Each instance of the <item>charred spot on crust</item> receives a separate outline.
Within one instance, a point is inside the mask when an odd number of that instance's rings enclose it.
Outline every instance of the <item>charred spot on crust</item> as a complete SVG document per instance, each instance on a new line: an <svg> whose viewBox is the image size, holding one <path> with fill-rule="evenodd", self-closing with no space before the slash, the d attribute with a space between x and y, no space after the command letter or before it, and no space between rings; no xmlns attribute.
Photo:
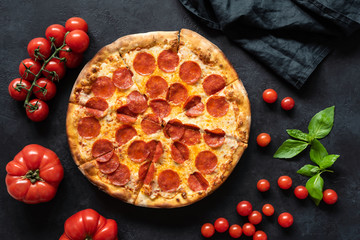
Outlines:
<svg viewBox="0 0 360 240"><path fill-rule="evenodd" d="M186 192L182 192L181 196L182 196L183 199L186 199L187 197L187 193Z"/></svg>

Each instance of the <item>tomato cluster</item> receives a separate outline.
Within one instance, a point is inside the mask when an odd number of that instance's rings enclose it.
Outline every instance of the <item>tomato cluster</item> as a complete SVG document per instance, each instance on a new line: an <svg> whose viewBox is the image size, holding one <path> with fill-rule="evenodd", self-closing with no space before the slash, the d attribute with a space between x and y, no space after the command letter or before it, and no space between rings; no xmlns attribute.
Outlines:
<svg viewBox="0 0 360 240"><path fill-rule="evenodd" d="M273 89L265 89L262 95L263 99L266 103L273 103L277 101L278 96L277 92ZM292 109L295 105L295 101L290 97L284 97L281 102L281 106L284 110L288 111Z"/></svg>
<svg viewBox="0 0 360 240"><path fill-rule="evenodd" d="M28 43L27 50L30 58L23 59L19 66L19 70L20 78L16 78L10 82L8 89L10 96L17 101L25 101L24 105L27 115L31 120L36 122L43 121L48 116L49 108L45 101L51 100L56 94L56 86L53 81L58 81L64 77L66 72L66 68L76 68L81 64L83 57L83 52L89 47L89 38L87 34L88 26L84 19L77 17L72 17L66 21L65 27L59 24L50 25L45 32L45 38L41 37L35 38ZM30 100L31 95L34 95L34 99Z"/></svg>

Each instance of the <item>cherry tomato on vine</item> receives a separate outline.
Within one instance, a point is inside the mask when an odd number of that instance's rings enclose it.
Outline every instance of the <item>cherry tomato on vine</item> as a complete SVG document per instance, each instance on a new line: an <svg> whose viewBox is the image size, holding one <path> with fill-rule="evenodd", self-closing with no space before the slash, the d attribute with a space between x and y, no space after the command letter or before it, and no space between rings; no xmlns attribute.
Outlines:
<svg viewBox="0 0 360 240"><path fill-rule="evenodd" d="M263 93L263 100L268 103L274 103L277 99L278 96L276 91L272 89L266 89Z"/></svg>
<svg viewBox="0 0 360 240"><path fill-rule="evenodd" d="M331 205L336 203L338 199L338 195L337 194L334 190L330 189L326 189L323 193L323 201L327 204Z"/></svg>
<svg viewBox="0 0 360 240"><path fill-rule="evenodd" d="M24 101L26 98L28 91L25 89L30 89L31 85L31 83L26 80L19 78L15 78L17 79L12 80L9 85L8 88L9 93L12 98L18 101Z"/></svg>
<svg viewBox="0 0 360 240"><path fill-rule="evenodd" d="M274 213L274 207L270 204L265 204L262 209L263 214L266 216L272 216Z"/></svg>
<svg viewBox="0 0 360 240"><path fill-rule="evenodd" d="M245 223L242 228L242 230L244 234L244 235L249 236L253 236L256 230L255 226L253 224L249 223Z"/></svg>
<svg viewBox="0 0 360 240"><path fill-rule="evenodd" d="M271 141L271 138L269 134L265 133L260 133L257 137L257 143L260 147L264 147L268 146Z"/></svg>
<svg viewBox="0 0 360 240"><path fill-rule="evenodd" d="M51 37L54 38L54 43L56 47L60 47L63 43L66 32L66 31L65 27L59 24L55 24L51 25L47 28L45 33L46 39L50 40Z"/></svg>
<svg viewBox="0 0 360 240"><path fill-rule="evenodd" d="M285 190L290 188L292 185L292 179L288 176L283 176L279 177L278 181L278 185L280 188Z"/></svg>
<svg viewBox="0 0 360 240"><path fill-rule="evenodd" d="M204 238L209 238L213 236L215 232L215 230L214 226L210 223L205 223L201 228L201 232L202 236L206 237Z"/></svg>
<svg viewBox="0 0 360 240"><path fill-rule="evenodd" d="M238 203L237 207L237 211L240 216L248 216L252 211L252 206L250 202L246 201L242 201Z"/></svg>
<svg viewBox="0 0 360 240"><path fill-rule="evenodd" d="M294 98L289 97L284 98L281 102L281 106L283 109L287 111L292 109L294 107L295 103L296 102L292 99Z"/></svg>
<svg viewBox="0 0 360 240"><path fill-rule="evenodd" d="M64 62L62 62L58 59L51 59L47 64L45 67L45 68L42 73L44 76L50 80L57 81L61 79L65 76L66 71ZM45 70L47 71L44 71Z"/></svg>
<svg viewBox="0 0 360 240"><path fill-rule="evenodd" d="M66 43L70 48L73 52L80 53L84 52L88 47L89 45L89 38L85 31L79 30L73 30L67 35L65 41Z"/></svg>
<svg viewBox="0 0 360 240"><path fill-rule="evenodd" d="M294 190L294 192L295 196L299 199L305 199L308 195L308 189L307 191L306 187L302 186L297 186Z"/></svg>
<svg viewBox="0 0 360 240"><path fill-rule="evenodd" d="M253 236L253 240L267 240L267 236L265 232L260 230L258 232L257 230Z"/></svg>
<svg viewBox="0 0 360 240"><path fill-rule="evenodd" d="M70 18L66 21L65 26L67 31L80 30L87 32L88 30L88 26L87 22L83 19L79 17L74 17Z"/></svg>
<svg viewBox="0 0 360 240"><path fill-rule="evenodd" d="M29 119L35 122L39 122L44 120L47 118L49 111L48 105L43 101L39 99L34 99L28 102L31 104L31 107L29 106L26 107L26 113Z"/></svg>
<svg viewBox="0 0 360 240"><path fill-rule="evenodd" d="M260 179L257 183L257 189L261 192L265 192L269 190L270 188L270 184L268 180L264 179Z"/></svg>
<svg viewBox="0 0 360 240"><path fill-rule="evenodd" d="M42 100L47 101L53 98L56 94L56 86L54 82L45 78L41 78L37 80L36 79L36 83L38 86L33 86L33 92L36 97ZM45 89L46 90L40 90L42 89L38 87L39 86Z"/></svg>
<svg viewBox="0 0 360 240"><path fill-rule="evenodd" d="M214 226L216 231L222 233L228 230L229 226L229 224L227 220L228 219L223 218L219 218L215 221Z"/></svg>
<svg viewBox="0 0 360 240"><path fill-rule="evenodd" d="M27 47L27 50L29 55L32 59L36 59L45 60L51 55L51 45L49 41L47 39L39 37L40 38L35 38L30 41Z"/></svg>
<svg viewBox="0 0 360 240"><path fill-rule="evenodd" d="M293 217L290 213L284 212L285 213L281 213L278 218L278 222L281 227L286 228L290 227L293 223Z"/></svg>
<svg viewBox="0 0 360 240"><path fill-rule="evenodd" d="M69 52L65 51L60 51L59 53L59 57L62 58L66 58L66 63L65 61L66 67L70 68L74 68L78 67L81 63L83 59L83 54L81 53L76 53L72 51ZM66 50L70 50L70 48L66 45L61 49Z"/></svg>
<svg viewBox="0 0 360 240"><path fill-rule="evenodd" d="M241 226L237 225L238 224L233 224L229 229L229 233L232 238L239 238L242 234L242 230Z"/></svg>
<svg viewBox="0 0 360 240"><path fill-rule="evenodd" d="M40 63L30 58L27 58L22 61L19 66L19 73L22 78L29 81L33 81L35 78L35 74L36 76L39 72L41 68L41 67ZM26 68L27 69L33 73L30 73L26 72Z"/></svg>
<svg viewBox="0 0 360 240"><path fill-rule="evenodd" d="M254 225L255 225L259 224L262 220L262 214L258 211L253 211L248 217L249 222L253 224Z"/></svg>

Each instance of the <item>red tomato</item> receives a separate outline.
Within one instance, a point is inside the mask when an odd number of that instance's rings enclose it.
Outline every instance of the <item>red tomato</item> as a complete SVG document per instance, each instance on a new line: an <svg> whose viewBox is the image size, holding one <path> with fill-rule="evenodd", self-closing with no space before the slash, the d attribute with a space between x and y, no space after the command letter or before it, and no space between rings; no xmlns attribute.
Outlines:
<svg viewBox="0 0 360 240"><path fill-rule="evenodd" d="M330 189L326 189L323 193L323 201L327 204L331 205L336 203L338 199L338 195L337 194L334 190Z"/></svg>
<svg viewBox="0 0 360 240"><path fill-rule="evenodd" d="M26 109L26 113L29 119L35 122L39 122L44 120L47 118L49 111L48 105L43 101L39 99L34 99L28 102L32 106L27 106Z"/></svg>
<svg viewBox="0 0 360 240"><path fill-rule="evenodd" d="M265 192L269 190L270 188L270 184L268 180L264 179L260 179L257 183L257 189L261 192Z"/></svg>
<svg viewBox="0 0 360 240"><path fill-rule="evenodd" d="M251 222L254 226L255 225L259 224L262 220L262 214L258 211L253 211L248 217L250 224Z"/></svg>
<svg viewBox="0 0 360 240"><path fill-rule="evenodd" d="M73 52L80 53L84 52L88 47L89 45L89 38L85 31L79 30L73 30L67 35L65 41L66 43L70 48Z"/></svg>
<svg viewBox="0 0 360 240"><path fill-rule="evenodd" d="M50 42L50 38L54 38L54 43L56 47L60 47L63 44L66 31L65 27L59 24L55 24L51 25L47 28L45 33L46 39L48 39Z"/></svg>
<svg viewBox="0 0 360 240"><path fill-rule="evenodd" d="M203 225L201 229L201 233L205 238L209 238L213 236L215 232L215 230L214 226L210 223L207 223L203 224Z"/></svg>
<svg viewBox="0 0 360 240"><path fill-rule="evenodd" d="M64 77L66 72L65 66L64 62L62 62L58 59L53 59L49 61L45 67L45 68L42 73L44 76L50 80L54 81L58 81Z"/></svg>
<svg viewBox="0 0 360 240"><path fill-rule="evenodd" d="M288 97L284 98L281 102L281 107L285 110L287 111L290 110L294 107L295 103L295 102L291 97Z"/></svg>
<svg viewBox="0 0 360 240"><path fill-rule="evenodd" d="M216 231L222 233L228 230L229 226L229 225L228 221L224 218L219 218L215 221L214 226Z"/></svg>
<svg viewBox="0 0 360 240"><path fill-rule="evenodd" d="M302 186L297 186L294 191L295 196L299 199L303 199L307 198L308 194L308 189L307 191L306 187Z"/></svg>
<svg viewBox="0 0 360 240"><path fill-rule="evenodd" d="M248 216L252 211L252 206L250 202L246 201L242 201L238 203L237 207L237 211L240 216Z"/></svg>
<svg viewBox="0 0 360 240"><path fill-rule="evenodd" d="M66 21L65 26L67 31L80 30L87 32L88 30L88 26L87 22L83 19L79 17L74 17L70 18Z"/></svg>
<svg viewBox="0 0 360 240"><path fill-rule="evenodd" d="M22 61L19 66L19 73L22 78L29 81L33 81L35 78L35 74L36 76L39 72L41 68L41 67L40 63L30 58L27 58ZM27 70L28 68L28 72Z"/></svg>
<svg viewBox="0 0 360 240"><path fill-rule="evenodd" d="M64 232L60 239L61 240L83 240L87 239L112 240L118 240L118 232L117 223L112 219L107 219L92 209L86 209L76 213L70 217L65 221L64 228Z"/></svg>
<svg viewBox="0 0 360 240"><path fill-rule="evenodd" d="M277 99L278 96L276 91L272 89L266 89L263 93L263 100L268 103L274 103Z"/></svg>
<svg viewBox="0 0 360 240"><path fill-rule="evenodd" d="M271 141L271 138L269 134L265 133L260 133L257 137L257 143L260 147L264 147L268 146Z"/></svg>
<svg viewBox="0 0 360 240"><path fill-rule="evenodd" d="M253 224L249 223L245 223L242 228L242 230L244 234L244 235L249 236L253 236L256 230L255 226Z"/></svg>
<svg viewBox="0 0 360 240"><path fill-rule="evenodd" d="M35 38L30 41L27 47L27 49L29 56L33 59L37 59L44 60L48 59L51 54L51 44L47 39L39 37L40 38Z"/></svg>
<svg viewBox="0 0 360 240"><path fill-rule="evenodd" d="M258 232L257 230L253 236L253 240L267 240L267 236L266 233L260 230Z"/></svg>
<svg viewBox="0 0 360 240"><path fill-rule="evenodd" d="M283 176L279 177L278 181L278 185L280 188L285 190L290 188L292 185L292 179L288 176Z"/></svg>
<svg viewBox="0 0 360 240"><path fill-rule="evenodd" d="M286 228L290 227L293 223L293 217L290 213L284 212L285 213L281 213L278 218L278 222L281 227Z"/></svg>
<svg viewBox="0 0 360 240"><path fill-rule="evenodd" d="M230 227L229 232L230 236L233 238L239 238L242 234L242 230L241 226L237 225L238 224L234 224Z"/></svg>
<svg viewBox="0 0 360 240"><path fill-rule="evenodd" d="M267 216L272 216L274 213L274 207L270 204L265 204L262 209L263 214Z"/></svg>
<svg viewBox="0 0 360 240"><path fill-rule="evenodd" d="M36 97L42 100L47 101L51 99L55 96L56 92L56 86L54 82L45 78L41 78L37 80L36 83L38 86L34 86L33 88L33 92ZM42 89L38 87L39 86L43 88L43 91Z"/></svg>
<svg viewBox="0 0 360 240"><path fill-rule="evenodd" d="M70 48L66 45L61 49L68 50L66 51L60 51L59 53L59 57L61 58L65 58L66 60L65 65L66 63L66 67L70 68L74 68L78 67L81 63L83 59L83 54L81 53L76 53L71 51ZM70 52L67 51L70 50Z"/></svg>
<svg viewBox="0 0 360 240"><path fill-rule="evenodd" d="M33 204L50 201L55 195L59 184L63 178L64 171L58 156L51 150L36 144L31 144L23 148L14 158L14 159L7 164L6 169L7 173L6 178L6 184L8 193L15 199L29 204Z"/></svg>
<svg viewBox="0 0 360 240"><path fill-rule="evenodd" d="M28 91L25 89L30 89L31 85L31 83L26 80L19 78L15 78L17 79L12 80L8 87L8 89L10 96L14 99L18 101L24 101L26 98Z"/></svg>

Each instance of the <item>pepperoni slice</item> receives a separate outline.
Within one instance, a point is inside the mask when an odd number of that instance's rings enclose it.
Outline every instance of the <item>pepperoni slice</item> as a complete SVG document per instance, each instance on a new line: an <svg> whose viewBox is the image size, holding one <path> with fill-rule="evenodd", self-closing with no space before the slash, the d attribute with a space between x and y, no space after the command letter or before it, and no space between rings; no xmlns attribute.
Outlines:
<svg viewBox="0 0 360 240"><path fill-rule="evenodd" d="M130 88L134 83L132 79L133 74L129 69L125 67L122 67L114 71L112 78L112 80L115 86L122 90L125 90Z"/></svg>
<svg viewBox="0 0 360 240"><path fill-rule="evenodd" d="M109 77L103 76L99 77L97 79L93 84L91 90L92 88L92 91L96 97L101 97L106 99L112 96L114 93L116 89L112 81Z"/></svg>
<svg viewBox="0 0 360 240"><path fill-rule="evenodd" d="M105 154L100 156L97 158L96 159L97 162L105 162L109 161L112 157L114 153L114 150L111 151Z"/></svg>
<svg viewBox="0 0 360 240"><path fill-rule="evenodd" d="M98 162L99 170L104 174L110 174L116 171L120 164L118 156L115 154L113 154L110 160L106 162Z"/></svg>
<svg viewBox="0 0 360 240"><path fill-rule="evenodd" d="M151 163L150 161L147 161L143 163L139 168L138 173L138 177L139 181L144 181L145 178Z"/></svg>
<svg viewBox="0 0 360 240"><path fill-rule="evenodd" d="M162 119L163 118L169 115L171 111L171 107L169 103L165 100L161 99L154 99L156 100L151 100L149 105L154 113Z"/></svg>
<svg viewBox="0 0 360 240"><path fill-rule="evenodd" d="M176 141L171 146L171 155L173 159L176 163L181 164L187 160L189 159L190 152L187 146L180 142Z"/></svg>
<svg viewBox="0 0 360 240"><path fill-rule="evenodd" d="M116 131L115 136L115 138L117 142L118 142L120 146L126 143L134 137L137 136L137 132L136 131L132 126L127 125L123 125Z"/></svg>
<svg viewBox="0 0 360 240"><path fill-rule="evenodd" d="M188 184L191 190L195 192L200 191L205 191L209 186L209 184L207 180L198 172L195 172L189 176L188 180Z"/></svg>
<svg viewBox="0 0 360 240"><path fill-rule="evenodd" d="M141 140L137 140L133 142L132 142L128 148L128 155L131 160L135 162L143 162L148 156L150 152L145 142Z"/></svg>
<svg viewBox="0 0 360 240"><path fill-rule="evenodd" d="M151 98L155 98L164 94L167 92L168 86L167 82L161 77L159 76L152 76L147 80L146 85L146 92L149 96Z"/></svg>
<svg viewBox="0 0 360 240"><path fill-rule="evenodd" d="M198 170L203 174L208 174L212 173L215 169L217 165L217 158L215 154L210 151L201 151L197 156L195 160L195 165Z"/></svg>
<svg viewBox="0 0 360 240"><path fill-rule="evenodd" d="M104 154L111 152L113 149L114 148L112 143L108 140L104 139L99 139L93 144L91 152L93 157L97 158L98 157Z"/></svg>
<svg viewBox="0 0 360 240"><path fill-rule="evenodd" d="M197 82L201 77L201 73L202 73L200 66L195 62L191 61L186 61L180 66L179 75L182 80L188 84L193 84Z"/></svg>
<svg viewBox="0 0 360 240"><path fill-rule="evenodd" d="M161 172L158 177L158 183L161 190L168 192L174 192L179 187L180 183L180 178L178 174L175 171L168 169Z"/></svg>
<svg viewBox="0 0 360 240"><path fill-rule="evenodd" d="M194 145L200 143L201 139L201 137L200 128L196 126L191 124L186 124L188 125L184 125L184 133L180 141L186 144L187 145Z"/></svg>
<svg viewBox="0 0 360 240"><path fill-rule="evenodd" d="M123 186L127 184L130 180L130 172L129 168L125 165L120 163L120 164L114 173L113 173L109 175L108 176L109 181L114 185L119 186Z"/></svg>
<svg viewBox="0 0 360 240"><path fill-rule="evenodd" d="M216 128L218 129L210 130L205 129L205 132L203 136L205 143L209 146L213 148L217 148L221 146L222 146L225 141L225 133L222 129Z"/></svg>
<svg viewBox="0 0 360 240"><path fill-rule="evenodd" d="M189 96L184 105L184 109L186 112L186 116L191 117L195 117L200 116L203 112L205 108L204 104L201 101L201 97L197 95L193 95L195 96Z"/></svg>
<svg viewBox="0 0 360 240"><path fill-rule="evenodd" d="M124 105L117 109L117 119L121 122L125 124L131 124L135 123L137 118L138 114L132 112L127 105Z"/></svg>
<svg viewBox="0 0 360 240"><path fill-rule="evenodd" d="M159 55L157 60L159 68L163 71L168 73L170 72L174 72L179 63L179 57L177 53L171 50L163 50Z"/></svg>
<svg viewBox="0 0 360 240"><path fill-rule="evenodd" d="M147 103L147 98L139 92L137 91L132 91L127 97L127 103L129 110L135 113L139 114L145 112L148 106Z"/></svg>
<svg viewBox="0 0 360 240"><path fill-rule="evenodd" d="M223 77L219 75L216 74L212 74L205 78L203 82L203 88L206 94L211 95L212 95L221 90L226 86L226 83Z"/></svg>
<svg viewBox="0 0 360 240"><path fill-rule="evenodd" d="M175 83L171 85L170 86L167 93L166 99L176 105L178 105L185 101L186 100L188 96L188 92L186 88L183 84L179 83Z"/></svg>
<svg viewBox="0 0 360 240"><path fill-rule="evenodd" d="M147 158L147 160L151 161L155 163L156 163L160 160L162 153L163 155L163 150L162 143L159 141L155 140L151 140L151 141L147 143L147 149L149 149L150 153Z"/></svg>
<svg viewBox="0 0 360 240"><path fill-rule="evenodd" d="M106 100L102 98L98 97L91 97L85 104L87 113L96 117L100 117L99 118L104 116L104 111L108 108L108 104Z"/></svg>
<svg viewBox="0 0 360 240"><path fill-rule="evenodd" d="M144 180L144 184L149 185L153 179L155 175L155 169L156 171L154 164L155 163L151 163L149 167L148 171Z"/></svg>
<svg viewBox="0 0 360 240"><path fill-rule="evenodd" d="M153 134L160 130L161 130L161 124L159 118L154 114L147 114L143 119L141 123L141 127L144 133L148 135Z"/></svg>
<svg viewBox="0 0 360 240"><path fill-rule="evenodd" d="M220 117L225 116L229 108L229 104L224 96L213 96L209 98L206 104L206 107L209 114L215 117Z"/></svg>
<svg viewBox="0 0 360 240"><path fill-rule="evenodd" d="M164 133L165 137L170 138L175 141L178 140L182 139L181 138L184 134L185 129L181 121L176 119L173 119L169 121L164 128Z"/></svg>
<svg viewBox="0 0 360 240"><path fill-rule="evenodd" d="M101 128L101 126L99 122L96 118L92 117L83 117L85 118L81 118L78 123L77 129L80 136L86 139L91 139L98 136L100 132Z"/></svg>
<svg viewBox="0 0 360 240"><path fill-rule="evenodd" d="M148 75L152 74L155 70L156 66L155 63L155 59L151 54L144 52L140 52L139 54L138 52L134 59L133 64L135 71L141 75Z"/></svg>

